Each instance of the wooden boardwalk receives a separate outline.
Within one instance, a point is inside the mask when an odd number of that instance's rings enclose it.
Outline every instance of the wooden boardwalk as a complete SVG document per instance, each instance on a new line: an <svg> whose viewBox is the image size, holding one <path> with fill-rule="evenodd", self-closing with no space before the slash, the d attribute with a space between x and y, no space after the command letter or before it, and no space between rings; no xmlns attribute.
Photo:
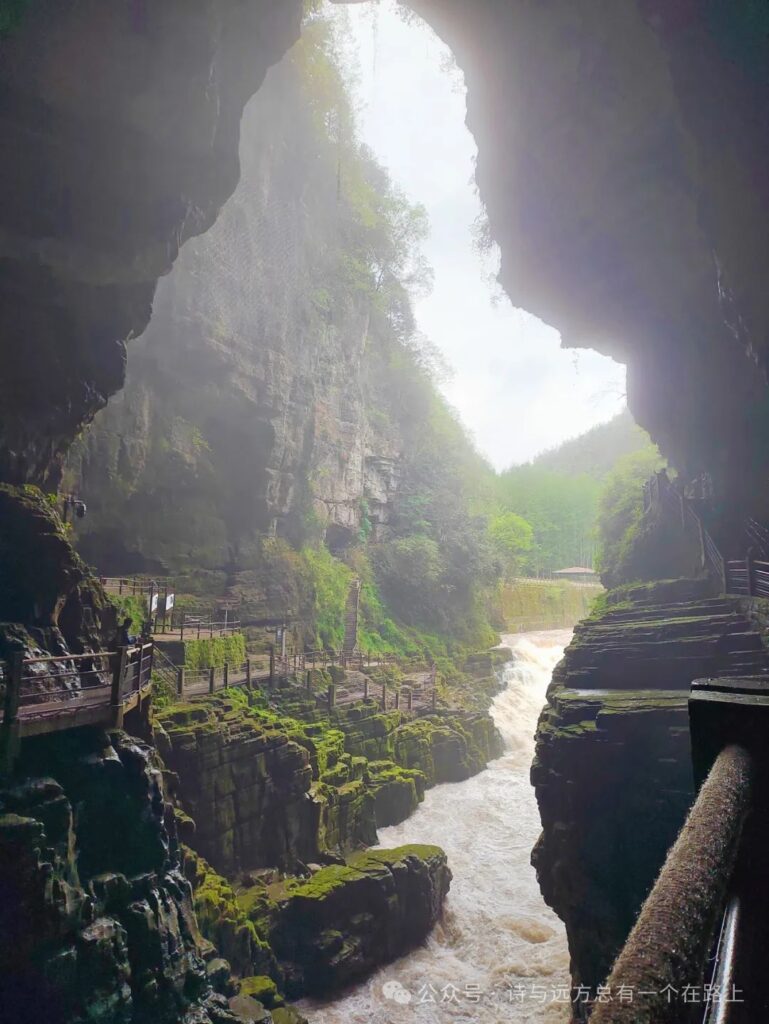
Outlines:
<svg viewBox="0 0 769 1024"><path fill-rule="evenodd" d="M154 646L151 642L108 652L100 652L77 655L67 654L28 658L17 655L9 663L6 673L0 725L0 767L6 771L11 766L21 739L85 726L122 727L125 714L139 707L151 693Z"/></svg>

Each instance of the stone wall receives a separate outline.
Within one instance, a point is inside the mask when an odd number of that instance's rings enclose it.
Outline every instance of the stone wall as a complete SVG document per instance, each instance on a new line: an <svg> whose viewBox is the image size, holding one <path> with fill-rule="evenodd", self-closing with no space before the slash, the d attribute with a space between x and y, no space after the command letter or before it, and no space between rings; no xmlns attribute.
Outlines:
<svg viewBox="0 0 769 1024"><path fill-rule="evenodd" d="M578 625L574 638L554 676L538 726L536 754L531 773L544 829L532 856L543 895L566 924L574 984L595 987L604 982L686 816L694 794L689 740L688 695L692 678L766 671L769 662L759 629L746 616L744 603L737 598L709 598L706 581L678 581L610 591L606 611Z"/></svg>

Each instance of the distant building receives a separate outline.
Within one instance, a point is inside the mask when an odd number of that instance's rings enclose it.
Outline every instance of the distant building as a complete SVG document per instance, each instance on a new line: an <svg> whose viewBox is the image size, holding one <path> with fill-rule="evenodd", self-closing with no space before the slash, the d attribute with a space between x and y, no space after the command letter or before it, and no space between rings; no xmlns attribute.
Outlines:
<svg viewBox="0 0 769 1024"><path fill-rule="evenodd" d="M600 580L597 572L591 568L575 566L554 571L552 575L555 578L584 583L593 583L600 586Z"/></svg>

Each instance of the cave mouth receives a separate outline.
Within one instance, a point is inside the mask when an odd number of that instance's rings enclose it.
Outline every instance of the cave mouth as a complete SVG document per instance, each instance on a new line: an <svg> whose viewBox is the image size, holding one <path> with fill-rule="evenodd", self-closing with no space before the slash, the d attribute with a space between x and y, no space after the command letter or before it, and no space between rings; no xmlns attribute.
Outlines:
<svg viewBox="0 0 769 1024"><path fill-rule="evenodd" d="M332 19L351 90L358 106L357 131L408 199L425 209L430 229L421 250L433 277L426 288L415 266L415 341L436 373L441 390L475 440L483 455L500 471L529 459L614 417L626 404L625 366L591 349L563 349L558 331L524 309L514 307L498 282L500 258L475 181L478 146L466 125L467 107L465 78L451 50L421 16L396 0L356 0L351 4L326 0L306 19L305 30L314 17ZM340 161L340 189L346 188L344 164Z"/></svg>

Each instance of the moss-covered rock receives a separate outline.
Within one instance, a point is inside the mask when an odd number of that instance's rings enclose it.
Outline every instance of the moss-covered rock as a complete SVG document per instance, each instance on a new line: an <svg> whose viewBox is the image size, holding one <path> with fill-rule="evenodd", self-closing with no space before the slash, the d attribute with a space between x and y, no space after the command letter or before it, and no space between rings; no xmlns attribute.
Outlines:
<svg viewBox="0 0 769 1024"><path fill-rule="evenodd" d="M194 907L200 932L229 962L236 973L243 976L262 975L280 981L280 973L268 943L245 914L237 902L235 893L229 882L215 871L204 859L189 849L184 849L184 873L192 886Z"/></svg>
<svg viewBox="0 0 769 1024"><path fill-rule="evenodd" d="M421 717L402 711L382 711L373 699L339 707L328 714L308 692L288 687L271 695L271 706L239 690L167 707L156 714L155 741L173 780L174 790L188 819L182 823L187 841L219 871L231 877L239 871L272 866L294 871L331 853L340 854L376 843L376 827L399 823L415 810L429 785L468 778L501 752L499 737L488 714L444 711Z"/></svg>
<svg viewBox="0 0 769 1024"><path fill-rule="evenodd" d="M373 761L368 764L369 777L374 799L374 805L377 827L385 827L399 823L411 815L423 799L427 781L425 773L421 770L404 768L391 761Z"/></svg>
<svg viewBox="0 0 769 1024"><path fill-rule="evenodd" d="M254 999L270 1010L283 1005L284 1001L273 979L265 975L244 977L240 983L240 994Z"/></svg>
<svg viewBox="0 0 769 1024"><path fill-rule="evenodd" d="M18 768L24 779L0 792L0 872L3 894L0 909L0 947L3 951L0 999L4 1014L20 1024L46 1020L78 1024L87 1019L95 1024L176 1024L187 1011L201 1024L219 1024L220 997L214 994L203 958L205 952L193 910L191 887L181 873L173 816L168 810L151 748L125 735L86 729L27 742Z"/></svg>
<svg viewBox="0 0 769 1024"><path fill-rule="evenodd" d="M286 994L292 997L331 992L371 972L375 967L395 959L423 940L437 921L452 877L442 849L432 846L407 846L391 850L377 850L351 855L345 864L327 866L306 880L292 880L269 887L254 887L240 894L237 901L256 927L267 932L285 980Z"/></svg>

